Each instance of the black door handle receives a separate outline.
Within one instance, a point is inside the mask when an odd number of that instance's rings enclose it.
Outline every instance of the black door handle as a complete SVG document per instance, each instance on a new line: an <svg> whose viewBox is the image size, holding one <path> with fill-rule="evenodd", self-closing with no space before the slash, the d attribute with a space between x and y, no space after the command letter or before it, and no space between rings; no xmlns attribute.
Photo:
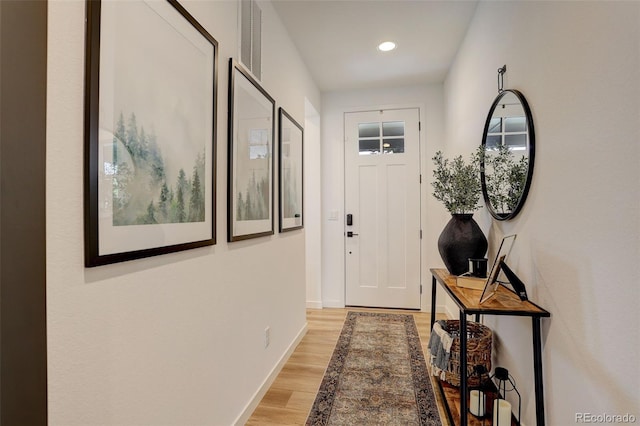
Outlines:
<svg viewBox="0 0 640 426"><path fill-rule="evenodd" d="M351 232L353 231L348 231L347 233L347 237L350 238L354 236L358 236L359 234Z"/></svg>

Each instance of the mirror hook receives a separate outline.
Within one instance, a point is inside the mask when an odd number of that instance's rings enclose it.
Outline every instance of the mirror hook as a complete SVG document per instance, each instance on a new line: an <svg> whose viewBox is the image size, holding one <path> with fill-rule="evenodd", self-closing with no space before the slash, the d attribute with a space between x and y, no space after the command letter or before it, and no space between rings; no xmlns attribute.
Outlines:
<svg viewBox="0 0 640 426"><path fill-rule="evenodd" d="M506 64L500 68L499 67L497 71L498 73L498 91L499 93L503 92L504 80L504 75L506 72Z"/></svg>

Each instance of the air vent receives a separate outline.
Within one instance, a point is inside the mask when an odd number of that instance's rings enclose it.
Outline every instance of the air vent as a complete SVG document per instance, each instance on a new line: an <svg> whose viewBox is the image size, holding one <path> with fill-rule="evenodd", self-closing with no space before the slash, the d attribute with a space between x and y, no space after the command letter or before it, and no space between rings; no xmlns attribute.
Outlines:
<svg viewBox="0 0 640 426"><path fill-rule="evenodd" d="M261 35L262 13L255 0L242 0L240 4L241 10L241 34L240 59L244 66L248 68L257 79L261 80Z"/></svg>

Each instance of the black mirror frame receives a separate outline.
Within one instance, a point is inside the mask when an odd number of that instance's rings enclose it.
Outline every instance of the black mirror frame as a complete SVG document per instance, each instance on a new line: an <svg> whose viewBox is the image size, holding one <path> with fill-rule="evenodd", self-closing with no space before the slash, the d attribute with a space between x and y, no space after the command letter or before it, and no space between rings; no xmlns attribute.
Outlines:
<svg viewBox="0 0 640 426"><path fill-rule="evenodd" d="M508 213L500 213L496 212L491 204L486 187L484 168L484 158L482 158L480 171L482 192L486 207L494 218L500 221L513 219L521 210L526 200L531 184L533 173L535 154L535 134L532 114L529 105L524 96L520 91L512 89L507 89L501 91L494 101L491 107L486 120L483 133L482 144L483 153L485 149L488 131L492 116L501 99L508 93L513 93L519 100L523 108L527 120L528 140L527 148L528 150L528 166L526 182L521 196L516 206L512 212Z"/></svg>

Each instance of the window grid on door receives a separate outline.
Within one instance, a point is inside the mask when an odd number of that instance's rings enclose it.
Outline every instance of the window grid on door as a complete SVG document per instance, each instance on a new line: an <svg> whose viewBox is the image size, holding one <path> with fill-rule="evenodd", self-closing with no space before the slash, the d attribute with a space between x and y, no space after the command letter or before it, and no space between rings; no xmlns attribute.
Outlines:
<svg viewBox="0 0 640 426"><path fill-rule="evenodd" d="M491 119L487 134L486 148L492 150L497 149L500 145L504 145L511 150L525 150L527 145L527 130L525 116L515 116L513 117L495 117Z"/></svg>
<svg viewBox="0 0 640 426"><path fill-rule="evenodd" d="M387 122L371 122L358 124L358 142L359 155L397 154L404 154L405 134L405 121L389 121Z"/></svg>

